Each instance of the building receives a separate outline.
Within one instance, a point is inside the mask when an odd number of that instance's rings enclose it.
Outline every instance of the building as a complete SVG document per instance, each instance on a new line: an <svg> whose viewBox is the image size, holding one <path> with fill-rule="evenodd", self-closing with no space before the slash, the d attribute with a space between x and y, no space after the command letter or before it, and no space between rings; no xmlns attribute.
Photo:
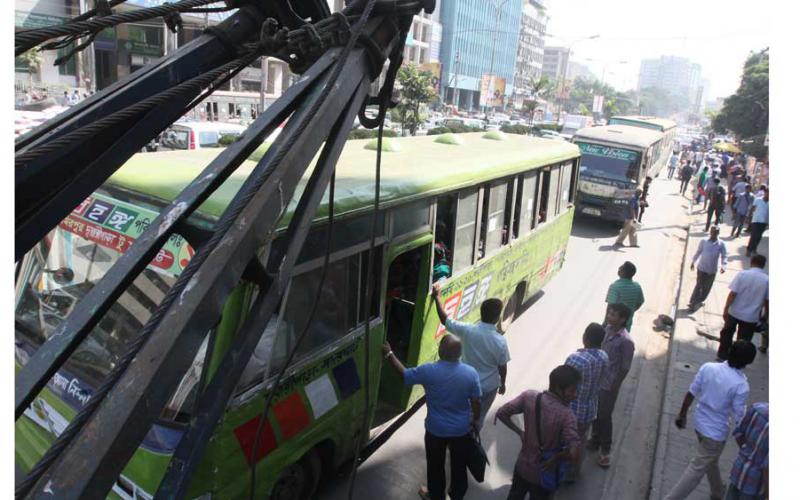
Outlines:
<svg viewBox="0 0 800 500"><path fill-rule="evenodd" d="M565 66L568 62L569 54L569 49L565 47L545 47L543 54L543 65L542 70L544 75L547 75L552 81L558 81L564 78L566 69Z"/></svg>
<svg viewBox="0 0 800 500"><path fill-rule="evenodd" d="M693 105L697 102L697 89L702 86L701 74L702 70L700 64L692 63L689 59L673 56L662 56L657 59L646 59L641 61L638 89L642 89L650 87L660 88L678 96L686 96Z"/></svg>
<svg viewBox="0 0 800 500"><path fill-rule="evenodd" d="M507 1L498 5L498 1L476 0L442 0L438 5L443 32L440 58L442 63L442 97L444 102L457 105L460 109L473 110L481 108L481 89L483 80L493 80L494 92L487 92L484 98L491 98L493 102L500 101L500 106L505 105L513 92L522 10L522 1Z"/></svg>
<svg viewBox="0 0 800 500"><path fill-rule="evenodd" d="M520 108L525 98L531 96L533 83L539 80L542 75L542 68L544 56L544 38L548 21L547 8L544 0L522 0L522 7L519 42L517 49L516 65L514 79L514 108Z"/></svg>
<svg viewBox="0 0 800 500"><path fill-rule="evenodd" d="M566 76L567 80L574 80L580 78L592 80L596 80L597 78L587 65L573 61L569 61L567 67L567 74Z"/></svg>

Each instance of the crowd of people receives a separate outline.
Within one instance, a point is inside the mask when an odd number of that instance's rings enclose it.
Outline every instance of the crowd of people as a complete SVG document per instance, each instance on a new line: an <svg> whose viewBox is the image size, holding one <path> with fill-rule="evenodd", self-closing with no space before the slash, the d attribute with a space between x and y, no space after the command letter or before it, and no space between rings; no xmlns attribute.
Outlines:
<svg viewBox="0 0 800 500"><path fill-rule="evenodd" d="M698 440L697 451L680 479L665 498L669 500L686 498L706 475L715 499L761 499L767 497L768 459L768 403L756 403L747 408L749 385L743 370L757 357L751 337L768 317L768 277L764 270L767 258L756 252L768 218L768 187L760 186L756 195L736 158L689 150L675 153L668 163L668 180L678 171L683 194L694 177L697 181L697 204L705 202L707 238L702 240L691 262L692 271L697 265L697 281L688 307L691 313L703 306L718 272L725 273L728 253L718 225L725 219L726 207L730 207L731 240L737 238L743 229L751 234L747 252L752 264L733 279L725 306L717 359L702 366L688 390L675 423L679 429L685 428L688 408L697 401L693 422ZM588 324L584 332L581 346L550 372L548 390L525 390L497 408L494 418L520 437L521 443L508 494L508 499L550 499L559 485L577 482L586 452L597 452L596 465L607 469L611 464L614 407L632 363L635 346L630 334L635 313L645 301L641 286L634 280L636 265L626 261L618 270L618 279L607 288L605 322ZM505 336L497 328L503 308L502 300L491 298L481 304L479 321L472 325L449 318L440 300L438 283L433 286L432 295L440 321L447 331L440 340L438 361L406 369L387 342L383 347L386 360L408 386L419 384L425 388L427 409L424 438L428 481L418 492L424 500L463 499L468 488L469 463L488 412L498 394L506 393L507 364L512 362ZM640 189L629 205L630 217L616 242L620 245L626 236L636 247L635 222L641 220L646 196ZM718 459L732 430L740 449L726 488L719 469ZM450 456L450 486L446 482L445 466L448 449ZM522 428L511 417L522 414ZM762 337L761 351L766 352L767 336Z"/></svg>

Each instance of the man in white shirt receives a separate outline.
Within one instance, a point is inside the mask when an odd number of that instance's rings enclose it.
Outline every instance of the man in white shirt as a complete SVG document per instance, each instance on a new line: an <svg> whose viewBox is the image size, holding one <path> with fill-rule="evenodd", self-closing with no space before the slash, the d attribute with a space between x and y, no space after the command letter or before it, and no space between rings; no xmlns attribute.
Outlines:
<svg viewBox="0 0 800 500"><path fill-rule="evenodd" d="M691 460L680 479L663 500L676 500L688 497L705 475L709 481L712 499L722 499L725 493L718 462L731 430L731 416L735 425L744 417L750 387L742 369L754 361L756 354L755 346L748 341L737 341L730 348L728 361L723 363L710 362L701 366L685 397L679 414L674 423L680 430L685 428L688 409L696 398L698 403L694 416L694 426L699 441L695 456Z"/></svg>
<svg viewBox="0 0 800 500"><path fill-rule="evenodd" d="M503 305L501 300L494 298L487 299L480 306L481 320L473 324L453 320L449 318L440 300L440 289L438 284L434 284L432 288L432 294L440 320L447 330L460 339L463 344L462 361L476 370L479 376L481 389L481 405L479 427L482 427L485 418L497 394L504 394L506 389L507 363L511 360L506 340L498 331L496 326L500 319Z"/></svg>
<svg viewBox="0 0 800 500"><path fill-rule="evenodd" d="M747 246L746 256L757 252L758 246L768 225L769 213L769 191L765 187L763 197L755 199L751 209L752 213L751 232L750 239Z"/></svg>
<svg viewBox="0 0 800 500"><path fill-rule="evenodd" d="M751 258L751 269L739 272L729 286L730 290L724 309L723 316L725 322L720 334L720 344L717 355L718 360L725 360L732 341L734 332L738 329L737 340L751 341L761 315L762 309L765 311L764 318L768 318L768 302L769 278L764 269L767 259L762 255L756 255Z"/></svg>
<svg viewBox="0 0 800 500"><path fill-rule="evenodd" d="M719 227L715 225L710 228L710 237L701 241L693 258L690 268L693 271L699 258L700 261L697 267L697 279L696 284L690 299L689 308L690 312L694 312L698 308L703 305L704 301L708 296L712 287L716 274L718 268L721 262L721 267L720 272L724 274L727 263L727 250L725 244L718 238L719 232Z"/></svg>

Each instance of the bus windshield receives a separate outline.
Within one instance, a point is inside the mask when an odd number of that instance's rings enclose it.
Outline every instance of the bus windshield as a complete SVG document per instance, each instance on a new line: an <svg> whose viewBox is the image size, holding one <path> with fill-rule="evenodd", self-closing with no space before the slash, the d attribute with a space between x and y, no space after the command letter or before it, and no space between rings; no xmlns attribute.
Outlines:
<svg viewBox="0 0 800 500"><path fill-rule="evenodd" d="M580 170L582 175L586 175L604 178L611 180L637 182L638 178L639 154L633 151L594 144L577 142L582 154Z"/></svg>
<svg viewBox="0 0 800 500"><path fill-rule="evenodd" d="M55 331L68 316L76 305L109 270L134 238L126 239L125 234L109 228L114 213L123 211L134 218L149 216L149 211L137 207L138 213L128 204L119 203L109 198L95 195L82 213L80 207L65 219L22 259L16 283L15 299L15 359L23 367L32 355ZM165 245L154 260L128 287L72 355L50 384L58 386L59 381L69 380L70 390L57 392L77 410L88 401L89 397L121 359L175 281L178 274L188 261L191 251L185 240L175 235ZM100 206L107 206L111 213L102 224L91 220ZM188 393L173 410L172 414L177 415L188 398ZM132 231L134 221L130 218L127 224Z"/></svg>

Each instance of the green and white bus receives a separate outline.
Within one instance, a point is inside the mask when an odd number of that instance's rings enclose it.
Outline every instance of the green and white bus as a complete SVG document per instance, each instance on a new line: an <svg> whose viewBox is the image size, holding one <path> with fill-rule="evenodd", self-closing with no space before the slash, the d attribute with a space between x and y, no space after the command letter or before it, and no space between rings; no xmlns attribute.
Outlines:
<svg viewBox="0 0 800 500"><path fill-rule="evenodd" d="M436 265L446 309L459 320L478 320L481 300L499 296L504 302L503 328L513 319L519 305L540 289L562 267L573 218L579 148L567 142L493 133L469 133L457 137L429 136L391 139L396 151L384 153L376 249L375 298L370 316L370 366L365 368L363 297L373 214L375 152L365 140L348 141L337 167L331 259L315 316L286 377L276 382L276 372L305 325L321 276L326 244L326 201L322 204L280 306L267 328L278 328L269 373L265 373L265 354L258 345L208 445L187 497L232 499L248 497L250 458L255 455L258 498L309 498L322 477L356 457L355 438L366 417L373 429L410 408L422 395L420 388L408 389L389 373L381 373L381 344L387 337L399 357L410 367L434 360L442 330L429 295ZM154 218L221 150L202 150L137 154L20 261L15 287L15 357L18 370ZM191 243L176 234L132 284L16 423L15 446L17 467L27 473L106 376L194 254ZM229 297L213 336L209 335L171 399L109 493L110 498L149 499L156 490L195 407L198 389L211 378L236 333L255 293L252 285L243 280ZM188 221L196 247L208 234L264 150L254 154ZM258 444L256 434L267 390L277 391ZM364 404L365 370L369 370L371 402L367 409ZM280 234L258 257L283 243Z"/></svg>
<svg viewBox="0 0 800 500"><path fill-rule="evenodd" d="M657 160L666 162L674 149L676 149L675 145L677 140L678 128L676 123L670 120L648 116L628 115L630 116L613 116L609 121L608 125L626 125L656 130L664 134L665 139L662 143Z"/></svg>
<svg viewBox="0 0 800 500"><path fill-rule="evenodd" d="M578 214L592 216L622 223L626 219L628 202L634 194L636 189L642 186L647 175L654 177L667 161L667 157L659 157L659 152L666 138L663 133L653 130L623 125L610 125L582 129L575 134L572 140L581 149L580 170L580 181L578 185L577 202Z"/></svg>

